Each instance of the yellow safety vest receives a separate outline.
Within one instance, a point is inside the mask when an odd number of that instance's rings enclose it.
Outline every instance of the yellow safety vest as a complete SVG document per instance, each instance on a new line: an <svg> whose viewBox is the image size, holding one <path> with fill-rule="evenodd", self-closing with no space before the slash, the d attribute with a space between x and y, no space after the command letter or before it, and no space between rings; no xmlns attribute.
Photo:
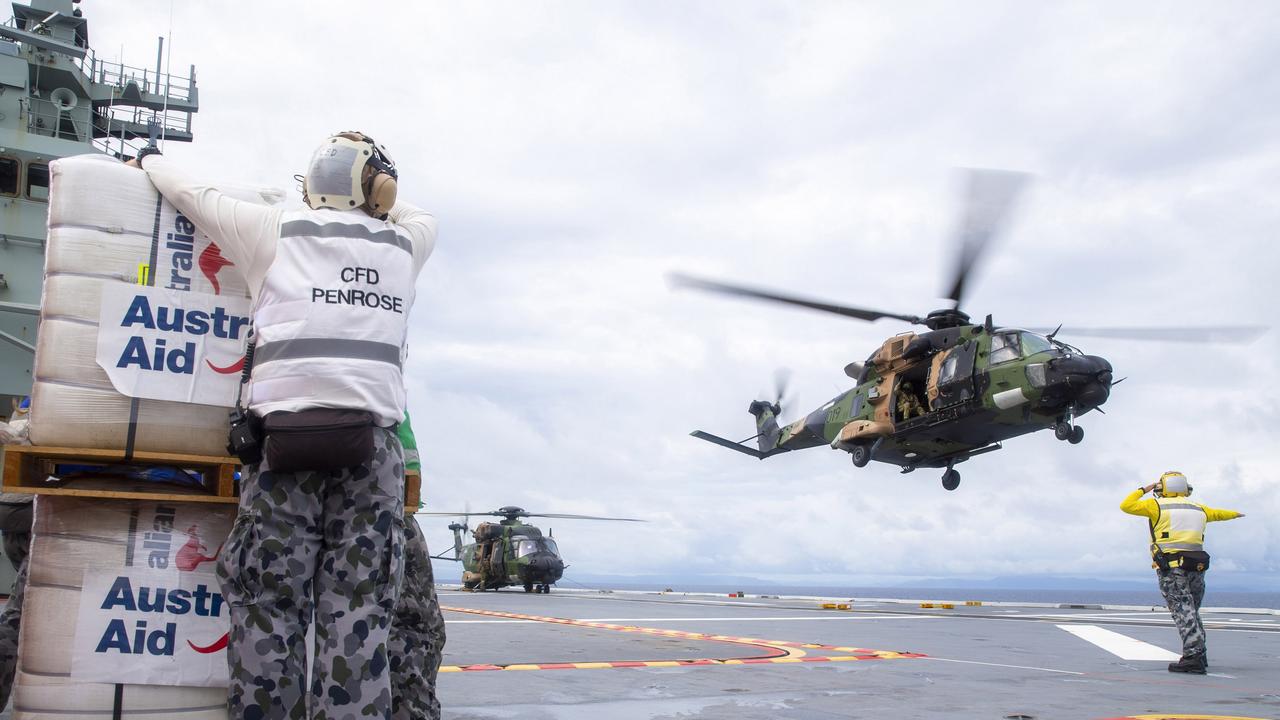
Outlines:
<svg viewBox="0 0 1280 720"><path fill-rule="evenodd" d="M1150 522L1153 543L1151 547L1153 555L1160 554L1194 552L1203 552L1204 533L1207 522L1207 513L1201 505L1184 497L1171 497L1167 498L1154 498L1159 510L1156 520ZM1181 559L1171 559L1170 566L1175 567L1181 566Z"/></svg>

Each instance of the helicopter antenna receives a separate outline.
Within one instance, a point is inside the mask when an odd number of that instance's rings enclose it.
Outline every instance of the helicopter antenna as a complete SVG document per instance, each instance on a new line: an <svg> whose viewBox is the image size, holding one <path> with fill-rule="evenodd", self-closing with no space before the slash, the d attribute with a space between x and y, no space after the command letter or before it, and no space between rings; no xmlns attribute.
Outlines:
<svg viewBox="0 0 1280 720"><path fill-rule="evenodd" d="M1048 340L1053 340L1057 334L1063 327L1061 322L1055 329L1046 336Z"/></svg>

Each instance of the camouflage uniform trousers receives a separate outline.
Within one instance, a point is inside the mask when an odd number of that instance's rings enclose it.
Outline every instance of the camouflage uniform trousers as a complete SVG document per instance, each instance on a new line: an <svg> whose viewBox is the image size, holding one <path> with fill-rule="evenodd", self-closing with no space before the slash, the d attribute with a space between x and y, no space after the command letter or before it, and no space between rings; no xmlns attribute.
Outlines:
<svg viewBox="0 0 1280 720"><path fill-rule="evenodd" d="M429 550L417 521L410 516L405 518L405 573L400 598L396 608L388 649L391 667L394 720L439 720L441 711L435 690L437 673L441 664L445 635L444 621L435 589Z"/></svg>
<svg viewBox="0 0 1280 720"><path fill-rule="evenodd" d="M231 615L228 703L231 717L240 720L390 720L392 703L387 643L403 571L404 514L403 503L403 451L394 431L374 429L375 453L369 464L335 472L273 473L265 463L247 469L237 520L218 560L218 578ZM305 683L306 634L315 613L315 646L309 703Z"/></svg>
<svg viewBox="0 0 1280 720"><path fill-rule="evenodd" d="M27 582L27 562L30 548L31 536L29 532L11 532L3 532L4 552L14 567L18 569L18 574L7 602L0 616L0 712L7 706L14 681L17 666L19 633L24 594Z"/></svg>
<svg viewBox="0 0 1280 720"><path fill-rule="evenodd" d="M1179 567L1164 571L1157 571L1159 586L1183 643L1183 657L1206 654L1206 637L1199 613L1199 610L1205 590L1204 572Z"/></svg>

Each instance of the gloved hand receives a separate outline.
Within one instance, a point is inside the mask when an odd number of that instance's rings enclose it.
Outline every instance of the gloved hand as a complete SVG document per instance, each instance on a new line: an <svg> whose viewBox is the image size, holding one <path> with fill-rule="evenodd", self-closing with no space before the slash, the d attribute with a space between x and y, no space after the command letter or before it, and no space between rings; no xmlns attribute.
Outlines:
<svg viewBox="0 0 1280 720"><path fill-rule="evenodd" d="M159 148L154 143L150 143L139 150L135 159L140 167L143 159L144 158L150 155L158 155L162 154Z"/></svg>

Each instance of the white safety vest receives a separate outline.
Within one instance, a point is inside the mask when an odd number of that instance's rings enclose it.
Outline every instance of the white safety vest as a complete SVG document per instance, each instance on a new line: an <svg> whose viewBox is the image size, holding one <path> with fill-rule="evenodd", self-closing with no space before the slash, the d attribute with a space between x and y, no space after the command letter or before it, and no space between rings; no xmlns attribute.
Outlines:
<svg viewBox="0 0 1280 720"><path fill-rule="evenodd" d="M254 310L255 346L248 406L260 416L282 409L317 408L345 408L371 411L380 426L391 426L405 415L405 393L402 374L408 315L414 300L415 271L410 238L392 223L374 219L361 212L322 210L284 212L275 257L268 269Z"/></svg>

